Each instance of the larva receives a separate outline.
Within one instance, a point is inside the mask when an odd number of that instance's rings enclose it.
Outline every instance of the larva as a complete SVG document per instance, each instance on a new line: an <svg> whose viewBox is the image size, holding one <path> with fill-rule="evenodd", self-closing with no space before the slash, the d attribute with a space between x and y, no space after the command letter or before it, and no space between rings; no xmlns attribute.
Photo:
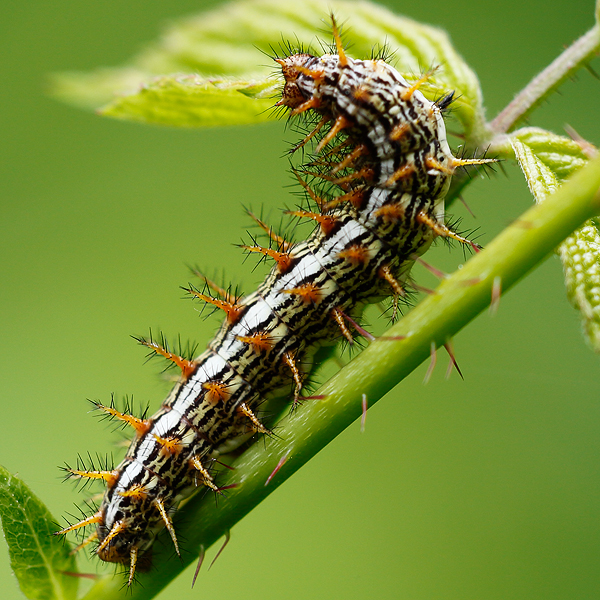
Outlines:
<svg viewBox="0 0 600 600"><path fill-rule="evenodd" d="M246 250L270 257L276 263L256 292L239 299L207 281L212 293L189 290L196 297L225 311L226 318L206 351L194 360L184 359L149 339L142 343L179 365L182 376L157 413L143 420L99 404L98 408L133 427L135 436L124 460L115 469L100 471L70 469L73 476L105 480L108 486L98 512L58 532L63 534L91 524L97 527L85 542L97 541L96 554L104 561L128 564L130 585L141 557L148 557L157 531L166 527L179 554L178 540L170 516L181 500L202 485L218 492L209 468L214 453L235 446L255 432L269 433L256 415L258 406L273 392L292 384L294 403L300 402L305 366L318 346L335 343L343 336L351 340L350 325L365 304L377 301L383 296L401 296L415 256L424 253L436 236L447 236L469 243L444 225L444 202L453 172L459 167L488 161L455 159L448 146L442 112L451 101L451 94L434 103L427 100L418 89L427 75L411 85L384 60L356 60L346 56L334 21L335 53L317 57L303 52L275 59L281 67L285 83L278 105L290 109L291 115L316 114L319 123L297 147L316 141L316 154L325 154L321 168L312 171L313 178L326 182L325 187L301 181L312 201L311 210L291 211L294 216L314 220L317 226L309 239L291 245L260 222L273 241L269 247L247 246Z"/></svg>

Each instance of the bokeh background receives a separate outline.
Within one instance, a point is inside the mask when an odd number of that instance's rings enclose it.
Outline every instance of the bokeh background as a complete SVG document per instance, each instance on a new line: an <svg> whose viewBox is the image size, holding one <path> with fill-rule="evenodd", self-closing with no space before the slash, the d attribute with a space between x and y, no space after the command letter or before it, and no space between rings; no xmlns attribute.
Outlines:
<svg viewBox="0 0 600 600"><path fill-rule="evenodd" d="M119 123L55 102L45 92L48 73L118 64L155 37L164 21L218 4L200 0L81 3L74 1L3 2L0 23L1 102L0 367L0 463L24 479L60 519L81 498L69 483L62 483L58 466L82 453L117 452L110 429L89 414L85 397L107 402L112 394L129 394L156 409L167 388L155 364L144 365L144 352L128 337L155 328L205 344L218 322L202 319L178 288L190 280L185 264L195 262L213 271L222 268L249 292L260 277L235 247L249 224L240 205L264 206L268 214L291 202L284 141L295 137L278 122L255 127L186 131ZM392 598L416 600L597 599L600 595L600 432L599 361L582 342L577 315L566 300L559 261L553 256L505 297L495 318L484 313L455 339L455 350L466 380L444 378L445 364L439 365L429 385L423 386L424 365L368 412L366 432L353 425L232 530L232 541L210 572L203 571L193 592L189 570L159 598ZM593 0L543 0L388 2L383 3L416 19L444 27L481 79L489 116L495 115L536 72L593 24ZM454 206L467 227L478 227L484 244L532 203L518 169L506 164L506 173L475 181L464 195L477 218ZM565 122L595 143L600 143L600 82L584 71L536 112L530 123L561 132ZM21 598L10 572L5 544L0 542L0 596L6 600ZM429 262L451 271L463 260L462 250L442 247L429 254ZM99 565L83 561L82 569L94 573ZM434 285L423 273L421 283Z"/></svg>

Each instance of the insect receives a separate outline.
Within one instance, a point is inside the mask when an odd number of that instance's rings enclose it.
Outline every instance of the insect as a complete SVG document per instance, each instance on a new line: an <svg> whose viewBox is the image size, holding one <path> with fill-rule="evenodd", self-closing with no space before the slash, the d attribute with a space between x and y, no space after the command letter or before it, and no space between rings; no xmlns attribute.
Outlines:
<svg viewBox="0 0 600 600"><path fill-rule="evenodd" d="M139 341L181 367L180 379L154 416L141 419L100 404L96 408L132 427L136 434L123 461L112 470L68 469L71 476L106 481L107 489L98 512L58 532L64 534L92 524L97 528L81 546L96 540L96 554L104 561L129 564L128 586L133 582L138 563L148 560L156 533L166 527L179 554L179 544L171 518L180 501L201 486L220 492L211 472L214 455L239 445L255 433L270 434L258 415L261 404L274 392L291 385L294 406L301 404L303 387L315 349L345 339L352 343L352 328L365 305L391 295L395 303L406 294L407 279L415 258L425 252L436 236L450 237L477 247L444 225L444 200L453 174L458 167L488 163L490 159L455 159L447 142L442 111L452 102L452 94L430 103L419 90L429 74L410 84L384 60L354 60L345 53L337 27L333 19L334 52L319 57L303 52L275 58L285 81L277 106L288 109L291 117L315 116L315 126L295 149L312 144L319 159L308 164L298 178L308 197L308 209L288 211L294 217L312 220L316 226L309 239L296 243L288 242L259 219L255 219L271 240L268 246L248 245L245 249L273 260L275 265L256 291L242 299L205 278L205 289L189 288L190 295L225 312L224 322L205 352L193 360L183 358L150 338Z"/></svg>

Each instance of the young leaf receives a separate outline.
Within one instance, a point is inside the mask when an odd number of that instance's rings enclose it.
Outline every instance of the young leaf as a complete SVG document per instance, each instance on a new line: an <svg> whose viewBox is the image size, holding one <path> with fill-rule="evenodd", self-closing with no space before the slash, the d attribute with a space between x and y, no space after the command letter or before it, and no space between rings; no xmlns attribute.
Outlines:
<svg viewBox="0 0 600 600"><path fill-rule="evenodd" d="M600 352L600 230L597 219L592 219L566 239L558 249L563 266L568 297L575 308L579 310L585 337L596 352ZM543 202L547 196L556 190L567 177L585 165L588 159L582 147L574 141L539 129L528 128L517 131L509 140L536 202Z"/></svg>
<svg viewBox="0 0 600 600"><path fill-rule="evenodd" d="M571 302L580 312L584 335L593 349L600 354L600 227L597 219L592 219L566 239L559 248L559 252L563 265L568 296Z"/></svg>
<svg viewBox="0 0 600 600"><path fill-rule="evenodd" d="M90 74L64 73L53 77L53 92L55 96L78 105L97 109L109 102L102 112L107 115L153 123L186 126L225 125L263 121L276 115L262 112L267 104L254 101L251 94L244 94L235 102L232 97L246 88L242 82L253 82L255 86L270 87L281 84L279 79L271 78L275 68L269 57L278 52L282 55L303 47L320 55L324 51L318 40L331 41L329 13L334 13L342 26L344 43L354 58L368 58L379 48L388 48L393 55L390 59L400 71L415 78L428 68L440 66L424 92L439 96L453 89L456 93L455 113L469 140L482 134L484 124L479 83L475 75L453 48L445 32L393 14L385 8L366 2L303 0L292 4L273 0L242 0L180 21L168 29L155 44L131 60L130 64L120 68L102 69ZM228 109L207 117L222 97ZM282 40L290 40L292 47L282 48ZM190 79L180 74L194 75Z"/></svg>
<svg viewBox="0 0 600 600"><path fill-rule="evenodd" d="M542 202L546 196L556 190L559 185L571 175L584 166L589 160L581 146L576 142L566 137L557 135L539 128L523 128L510 135L510 143L536 202Z"/></svg>
<svg viewBox="0 0 600 600"><path fill-rule="evenodd" d="M63 540L53 535L57 528L56 524L48 510L23 482L0 466L0 517L8 546L11 565L23 594L31 600L70 600L76 598L78 583L77 577L65 575L64 572L76 572L76 565L74 557L69 555L69 550Z"/></svg>
<svg viewBox="0 0 600 600"><path fill-rule="evenodd" d="M259 98L252 92L261 86L251 82L242 82L207 80L193 75L188 76L168 76L160 77L145 85L135 94L129 95L114 101L101 109L100 114L117 118L171 126L196 127L255 123L271 119L270 110L274 103L272 99ZM242 93L245 89L252 90L250 94Z"/></svg>

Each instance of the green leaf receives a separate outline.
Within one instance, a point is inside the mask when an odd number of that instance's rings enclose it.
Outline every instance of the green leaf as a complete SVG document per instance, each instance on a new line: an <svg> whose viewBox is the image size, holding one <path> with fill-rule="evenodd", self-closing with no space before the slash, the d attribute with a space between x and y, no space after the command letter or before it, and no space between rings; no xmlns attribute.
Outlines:
<svg viewBox="0 0 600 600"><path fill-rule="evenodd" d="M597 220L592 219L566 239L558 249L563 266L568 297L575 308L579 311L585 337L595 351L600 353L600 233ZM582 147L573 140L541 130L528 128L516 132L509 140L536 202L543 202L547 196L559 188L563 181L586 164L588 159Z"/></svg>
<svg viewBox="0 0 600 600"><path fill-rule="evenodd" d="M78 583L77 577L65 575L64 572L76 572L76 565L74 557L69 555L69 549L62 539L53 535L56 530L56 524L47 508L31 491L23 482L0 466L0 517L8 546L11 565L23 594L31 600L70 600L76 598Z"/></svg>
<svg viewBox="0 0 600 600"><path fill-rule="evenodd" d="M597 219L592 219L566 239L564 243L559 247L559 252L563 265L568 296L572 304L580 311L583 331L585 337L594 351L600 353L600 231Z"/></svg>
<svg viewBox="0 0 600 600"><path fill-rule="evenodd" d="M231 82L215 80L206 80L194 75L187 76L164 76L142 86L139 92L114 101L99 111L101 114L117 118L170 126L197 127L220 125L238 125L265 121L272 118L269 110L273 104L273 100L268 98L260 98L260 92L273 87L249 82Z"/></svg>
<svg viewBox="0 0 600 600"><path fill-rule="evenodd" d="M295 47L312 48L315 53L324 53L317 39L331 40L329 15L332 10L343 27L343 41L354 58L370 57L374 49L386 46L393 55L391 62L410 78L417 78L425 67L440 66L423 90L427 95L438 96L451 90L456 92L455 114L465 130L468 143L477 144L485 135L479 83L475 75L458 54L443 31L394 14L382 7L366 2L309 0L287 3L276 0L247 0L223 5L217 9L181 20L166 30L159 40L121 68L100 69L92 73L62 73L53 78L53 95L72 103L97 109L110 102L102 112L110 116L154 123L185 126L224 125L262 121L275 116L272 112L262 114L269 96L274 95L281 80L273 77L274 66L266 55L290 52L289 48L282 48L282 41L288 41ZM273 94L263 94L264 103L253 102L244 82ZM209 108L219 102L217 94L222 94L228 109L221 112ZM233 96L241 92L239 119Z"/></svg>
<svg viewBox="0 0 600 600"><path fill-rule="evenodd" d="M578 143L568 138L537 128L523 128L510 135L509 140L514 152L536 202L542 202L546 196L556 190L561 183L587 163L588 159L584 151Z"/></svg>

